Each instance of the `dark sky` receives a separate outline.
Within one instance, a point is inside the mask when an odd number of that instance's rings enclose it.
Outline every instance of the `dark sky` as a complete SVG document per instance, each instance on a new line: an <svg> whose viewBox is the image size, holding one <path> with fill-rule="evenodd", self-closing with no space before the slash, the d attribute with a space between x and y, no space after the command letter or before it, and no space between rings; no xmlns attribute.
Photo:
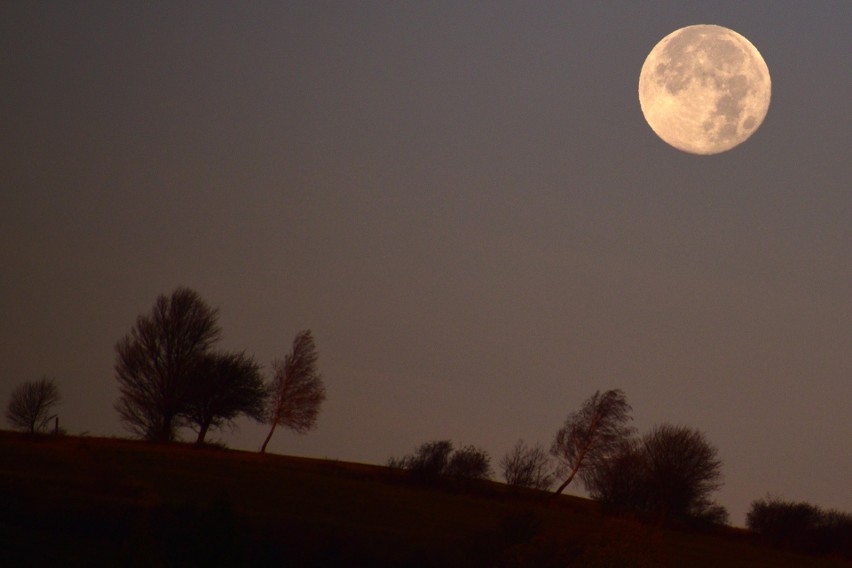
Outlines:
<svg viewBox="0 0 852 568"><path fill-rule="evenodd" d="M46 374L57 378L64 396L61 420L70 433L124 435L115 412L114 346L159 294L189 285L220 310L224 348L252 353L264 365L285 355L297 330L313 329L329 396L316 431L302 437L280 431L269 446L276 452L377 463L411 451L422 441L444 438L488 449L495 463L519 438L548 445L567 414L598 389L623 388L642 432L663 421L697 427L719 448L727 481L718 498L739 525L751 501L771 494L852 511L852 104L852 2L815 2L325 2L231 3L3 2L0 6L0 347L0 397L4 402L15 384ZM743 34L762 52L773 79L772 104L762 128L743 145L717 156L693 156L666 146L646 125L637 100L638 75L646 55L664 35L690 24L719 24ZM242 422L238 433L220 435L232 447L257 449L266 428Z"/></svg>

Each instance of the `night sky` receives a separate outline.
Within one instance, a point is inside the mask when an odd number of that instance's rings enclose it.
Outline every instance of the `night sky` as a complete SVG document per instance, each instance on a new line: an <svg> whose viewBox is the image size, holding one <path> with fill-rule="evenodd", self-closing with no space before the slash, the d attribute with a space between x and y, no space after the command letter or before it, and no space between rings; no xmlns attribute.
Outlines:
<svg viewBox="0 0 852 568"><path fill-rule="evenodd" d="M0 7L0 395L4 407L14 385L46 375L56 377L62 394L61 423L72 434L125 436L115 411L114 345L160 295L188 285L219 310L224 349L245 350L266 366L285 355L299 329L314 331L328 395L317 430L303 437L279 429L269 448L273 452L374 463L411 452L421 442L443 438L488 449L494 464L520 438L548 446L567 415L598 389L623 388L641 433L664 421L703 430L724 461L725 486L717 497L740 525L751 501L768 494L852 512L852 71L852 1L809 2L318 2L233 3L3 2ZM636 90L646 55L664 35L690 24L721 24L747 37L763 55L772 76L772 102L764 124L746 143L724 154L700 157L678 151L659 140L643 119ZM267 428L242 421L237 432L212 435L232 447L257 450Z"/></svg>

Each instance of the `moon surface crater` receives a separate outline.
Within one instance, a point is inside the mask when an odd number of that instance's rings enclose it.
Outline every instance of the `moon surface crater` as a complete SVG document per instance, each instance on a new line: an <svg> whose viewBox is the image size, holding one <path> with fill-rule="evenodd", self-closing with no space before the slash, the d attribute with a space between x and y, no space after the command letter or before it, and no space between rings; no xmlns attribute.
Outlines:
<svg viewBox="0 0 852 568"><path fill-rule="evenodd" d="M642 110L648 124L661 139L678 149L695 154L715 154L731 149L748 139L758 128L767 114L771 95L771 81L767 65L758 51L746 38L728 28L712 25L696 25L679 29L662 39L648 55L640 72L639 97Z"/></svg>

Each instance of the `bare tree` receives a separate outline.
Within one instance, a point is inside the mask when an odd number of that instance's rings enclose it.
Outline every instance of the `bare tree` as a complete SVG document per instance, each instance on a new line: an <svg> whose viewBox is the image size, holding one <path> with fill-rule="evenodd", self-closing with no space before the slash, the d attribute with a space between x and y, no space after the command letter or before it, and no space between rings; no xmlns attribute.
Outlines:
<svg viewBox="0 0 852 568"><path fill-rule="evenodd" d="M29 381L17 386L11 393L6 412L7 421L14 427L30 433L39 432L45 430L50 420L53 407L60 402L61 398L55 379L44 377L36 381Z"/></svg>
<svg viewBox="0 0 852 568"><path fill-rule="evenodd" d="M120 397L115 406L125 427L132 432L151 441L170 441L174 439L187 398L191 372L199 356L205 353L219 339L220 331L217 322L218 312L206 304L195 291L185 288L178 288L170 296L160 295L150 313L138 317L135 326L116 345L117 359L115 365L116 376L120 387Z"/></svg>
<svg viewBox="0 0 852 568"><path fill-rule="evenodd" d="M664 518L696 519L706 515L714 505L709 499L710 495L722 486L721 461L718 457L718 451L706 438L702 432L688 427L663 424L655 428L642 438L642 451L647 461L648 491L651 508Z"/></svg>
<svg viewBox="0 0 852 568"><path fill-rule="evenodd" d="M708 524L724 524L727 520L727 511L710 500L711 494L721 486L721 462L717 456L717 451L701 432L687 427L664 424L655 428L639 440L626 441L612 454L593 469L587 481L587 486L592 497L613 508L646 512L658 515L661 521L670 519Z"/></svg>
<svg viewBox="0 0 852 568"><path fill-rule="evenodd" d="M196 444L203 444L205 437L209 430L233 424L233 420L239 415L245 415L257 421L263 421L267 392L258 364L243 353L206 353L199 356L190 375L190 380L186 402L180 414L198 433Z"/></svg>
<svg viewBox="0 0 852 568"><path fill-rule="evenodd" d="M540 445L527 446L523 440L519 440L513 448L500 460L500 466L507 484L514 487L522 487L545 490L553 484L552 468L548 454Z"/></svg>
<svg viewBox="0 0 852 568"><path fill-rule="evenodd" d="M556 489L556 494L560 494L583 468L606 459L634 430L626 425L632 418L630 414L631 409L622 390L608 390L602 394L598 391L584 402L580 410L569 415L563 427L558 431L550 451L562 464L561 470L568 472L567 479Z"/></svg>
<svg viewBox="0 0 852 568"><path fill-rule="evenodd" d="M482 479L488 479L491 474L490 456L486 451L471 445L469 445L459 450L456 450L451 456L446 468L446 474L461 480Z"/></svg>
<svg viewBox="0 0 852 568"><path fill-rule="evenodd" d="M314 428L322 403L326 398L326 391L320 374L317 368L317 351L310 329L297 334L293 342L292 351L282 360L274 360L273 365L275 373L271 387L268 417L271 428L259 451L263 454L278 424L300 433L304 433Z"/></svg>

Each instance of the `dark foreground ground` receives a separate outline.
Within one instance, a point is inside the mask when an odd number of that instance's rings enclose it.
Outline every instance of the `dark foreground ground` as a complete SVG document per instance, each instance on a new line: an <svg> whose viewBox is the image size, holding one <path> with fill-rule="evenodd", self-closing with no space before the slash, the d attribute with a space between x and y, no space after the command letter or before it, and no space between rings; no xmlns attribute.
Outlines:
<svg viewBox="0 0 852 568"><path fill-rule="evenodd" d="M159 446L127 440L68 437L28 437L0 431L0 567L141 566L421 566L592 567L753 568L851 567L849 562L797 555L763 546L744 530L726 529L710 533L660 528L631 519L603 515L591 501L566 496L556 499L536 492L516 493L497 483L418 485L399 472L382 467L178 445Z"/></svg>

